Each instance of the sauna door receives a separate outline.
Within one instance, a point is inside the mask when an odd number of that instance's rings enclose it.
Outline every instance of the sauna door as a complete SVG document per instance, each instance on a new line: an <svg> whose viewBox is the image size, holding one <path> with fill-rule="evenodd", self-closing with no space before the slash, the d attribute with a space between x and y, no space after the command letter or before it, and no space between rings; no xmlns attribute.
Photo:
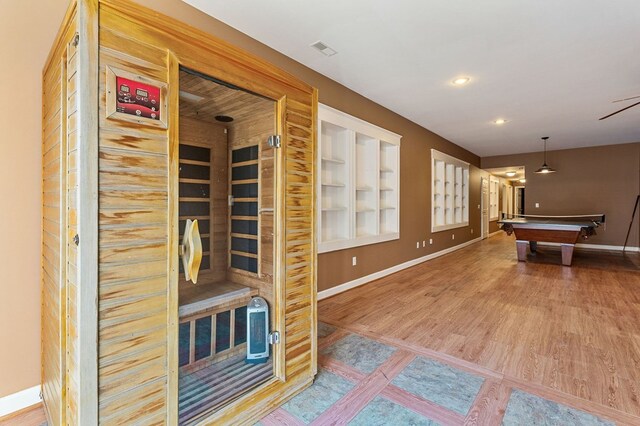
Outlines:
<svg viewBox="0 0 640 426"><path fill-rule="evenodd" d="M187 220L197 221L202 244L202 259L196 284L187 280L181 265L179 280L179 424L195 424L205 419L230 402L251 392L274 377L274 353L264 339L264 333L276 329L273 325L278 303L274 290L274 219L275 194L274 173L276 165L274 150L267 142L276 129L276 102L184 69L180 73L179 160L179 234L182 241ZM261 340L248 337L247 306L256 296L265 299L269 311L268 324L254 323L253 331L262 331ZM247 361L247 347L249 343L266 352L266 357Z"/></svg>

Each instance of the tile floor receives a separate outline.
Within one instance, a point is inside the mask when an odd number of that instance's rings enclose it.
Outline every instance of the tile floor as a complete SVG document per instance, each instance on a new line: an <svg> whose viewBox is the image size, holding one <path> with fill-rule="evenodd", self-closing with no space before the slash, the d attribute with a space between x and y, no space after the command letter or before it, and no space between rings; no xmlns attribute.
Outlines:
<svg viewBox="0 0 640 426"><path fill-rule="evenodd" d="M265 426L283 425L294 426L309 424L316 425L351 425L364 426L387 425L461 425L465 424L540 425L613 425L614 423L585 412L497 382L491 378L457 368L424 356L320 323L319 327L319 372L312 386L263 419L259 424Z"/></svg>

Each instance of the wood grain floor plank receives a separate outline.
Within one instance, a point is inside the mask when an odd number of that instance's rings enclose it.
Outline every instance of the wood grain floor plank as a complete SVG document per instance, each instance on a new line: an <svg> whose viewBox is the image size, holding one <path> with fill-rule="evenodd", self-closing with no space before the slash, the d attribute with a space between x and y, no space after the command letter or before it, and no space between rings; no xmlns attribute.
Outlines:
<svg viewBox="0 0 640 426"><path fill-rule="evenodd" d="M279 408L267 416L263 418L260 422L265 426L301 426L305 424L283 409Z"/></svg>
<svg viewBox="0 0 640 426"><path fill-rule="evenodd" d="M453 365L499 382L503 377L523 386L549 390L554 395L564 395L569 399L583 402L581 409L597 414L618 412L621 420L632 418L640 425L640 400L637 385L640 381L640 291L640 254L576 250L572 267L562 267L558 249L554 247L539 247L537 255L529 255L526 263L518 262L513 238L500 234L455 252L421 264L319 302L319 319L331 325Z"/></svg>
<svg viewBox="0 0 640 426"><path fill-rule="evenodd" d="M318 359L320 366L326 370L343 377L350 381L355 382L360 382L366 378L366 374L363 373L341 362L331 358L324 356L320 355Z"/></svg>
<svg viewBox="0 0 640 426"><path fill-rule="evenodd" d="M42 403L39 403L0 418L0 426L39 426L46 422L46 416L44 411L44 407Z"/></svg>
<svg viewBox="0 0 640 426"><path fill-rule="evenodd" d="M464 421L465 426L477 425L480 426L496 426L501 424L511 392L510 388L502 383L491 380L485 380L471 408Z"/></svg>
<svg viewBox="0 0 640 426"><path fill-rule="evenodd" d="M389 385L381 392L382 396L419 414L445 425L463 425L465 417L432 402L410 393L394 385Z"/></svg>

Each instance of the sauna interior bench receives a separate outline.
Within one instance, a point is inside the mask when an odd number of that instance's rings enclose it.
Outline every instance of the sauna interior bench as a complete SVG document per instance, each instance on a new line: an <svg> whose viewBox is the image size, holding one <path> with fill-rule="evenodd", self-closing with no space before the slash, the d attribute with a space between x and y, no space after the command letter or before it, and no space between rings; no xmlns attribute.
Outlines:
<svg viewBox="0 0 640 426"><path fill-rule="evenodd" d="M260 293L257 289L228 281L210 282L204 281L198 284L186 283L181 283L179 293L179 316L181 321L189 317L199 316L205 313L214 313L236 307L239 305L248 303L252 297L256 296Z"/></svg>

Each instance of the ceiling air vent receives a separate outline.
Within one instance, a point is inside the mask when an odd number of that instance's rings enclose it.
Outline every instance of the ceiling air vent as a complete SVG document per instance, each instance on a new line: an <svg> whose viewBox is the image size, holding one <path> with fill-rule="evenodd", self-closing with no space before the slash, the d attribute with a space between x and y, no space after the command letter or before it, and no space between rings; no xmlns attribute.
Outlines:
<svg viewBox="0 0 640 426"><path fill-rule="evenodd" d="M321 53L327 56L332 56L336 54L337 52L328 46L324 43L320 41L318 41L310 45L317 50Z"/></svg>

